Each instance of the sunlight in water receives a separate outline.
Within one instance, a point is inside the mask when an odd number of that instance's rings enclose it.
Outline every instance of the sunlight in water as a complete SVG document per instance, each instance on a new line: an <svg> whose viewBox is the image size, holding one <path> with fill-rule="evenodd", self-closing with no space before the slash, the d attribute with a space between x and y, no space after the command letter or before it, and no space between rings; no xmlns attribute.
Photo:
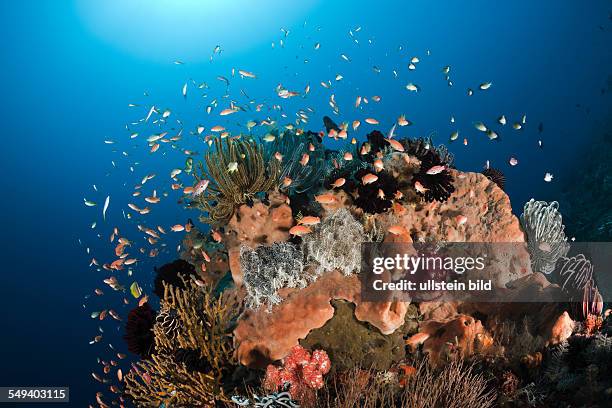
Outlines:
<svg viewBox="0 0 612 408"><path fill-rule="evenodd" d="M109 0L102 2L94 2L87 0L76 0L77 9L87 27L102 40L137 57L166 62L170 59L184 58L193 61L202 61L208 59L213 48L218 45L230 52L239 52L278 37L281 27L292 24L303 17L319 0L304 0L297 2L273 0L235 0L231 1L209 0L157 0L153 1L135 0L128 2L121 0Z"/></svg>

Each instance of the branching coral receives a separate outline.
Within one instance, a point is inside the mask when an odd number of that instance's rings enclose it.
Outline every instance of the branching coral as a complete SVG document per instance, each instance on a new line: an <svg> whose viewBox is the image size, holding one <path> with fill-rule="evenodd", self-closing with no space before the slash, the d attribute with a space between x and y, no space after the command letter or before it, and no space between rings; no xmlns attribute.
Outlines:
<svg viewBox="0 0 612 408"><path fill-rule="evenodd" d="M212 223L226 222L232 215L237 207L250 201L257 193L267 191L273 188L276 184L280 170L280 163L276 160L266 161L262 146L254 141L227 138L223 139L216 138L214 142L215 149L207 152L205 158L206 170L200 162L199 173L196 177L197 182L204 179L209 179L210 183L204 192L192 198L192 205L205 212L206 216L201 217L203 222Z"/></svg>
<svg viewBox="0 0 612 408"><path fill-rule="evenodd" d="M281 170L278 179L278 185L281 190L285 190L291 195L295 193L303 193L312 189L320 184L325 170L325 150L317 135L312 133L306 133L298 134L292 131L287 130L276 138L275 140L267 150L266 156L271 162L280 161ZM308 158L307 162L303 160L305 154ZM290 184L286 184L290 179Z"/></svg>
<svg viewBox="0 0 612 408"><path fill-rule="evenodd" d="M166 285L162 309L166 308L175 310L180 323L175 329L175 333L169 336L165 327L158 322L154 325L155 343L155 352L150 359L135 363L129 374L124 377L126 385L126 393L139 406L159 406L163 403L174 406L211 406L217 401L229 401L222 382L235 363L232 352L231 325L239 312L235 299L226 294L216 299L210 287L201 287L192 282L187 282L185 288L180 288Z"/></svg>
<svg viewBox="0 0 612 408"><path fill-rule="evenodd" d="M155 319L155 312L147 302L141 306L137 306L129 312L125 330L124 341L125 339L129 351L139 355L143 358L148 358L154 350L154 341L153 330Z"/></svg>
<svg viewBox="0 0 612 408"><path fill-rule="evenodd" d="M446 201L455 190L453 183L454 179L446 168L447 164L441 160L440 156L435 152L431 150L422 155L420 168L418 173L414 174L412 181L414 187L417 193L429 202L437 201L442 202Z"/></svg>
<svg viewBox="0 0 612 408"><path fill-rule="evenodd" d="M364 240L364 233L363 226L352 215L347 209L342 208L324 218L321 223L315 226L312 232L303 237L302 248L306 257L306 263L316 265L316 275L320 275L325 272L337 269L348 276L361 268L361 244Z"/></svg>
<svg viewBox="0 0 612 408"><path fill-rule="evenodd" d="M276 242L269 246L259 246L255 250L243 245L240 249L240 263L244 278L244 284L247 292L246 301L246 306L250 308L257 308L265 303L270 311L272 305L278 304L281 300L277 292L280 288L299 287L306 286L307 280L303 273L303 255L301 249L289 242Z"/></svg>
<svg viewBox="0 0 612 408"><path fill-rule="evenodd" d="M566 237L564 233L564 226L562 222L562 217L559 211L557 202L548 203L532 199L524 205L524 211L520 218L522 226L527 236L528 246L531 257L531 263L533 271L549 274L553 271L558 260L566 255L569 250L569 245Z"/></svg>

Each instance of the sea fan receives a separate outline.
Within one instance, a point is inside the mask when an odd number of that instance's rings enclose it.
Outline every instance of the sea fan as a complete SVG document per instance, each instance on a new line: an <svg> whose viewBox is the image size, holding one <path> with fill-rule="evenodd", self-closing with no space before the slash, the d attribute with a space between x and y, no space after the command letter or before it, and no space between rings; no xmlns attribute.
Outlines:
<svg viewBox="0 0 612 408"><path fill-rule="evenodd" d="M413 186L419 195L423 197L428 202L438 201L442 202L446 201L455 190L453 183L454 180L451 174L445 169L435 174L428 174L428 170L436 166L447 166L440 158L436 152L430 150L422 156L419 172L414 175L412 179ZM418 182L424 191L416 189Z"/></svg>
<svg viewBox="0 0 612 408"><path fill-rule="evenodd" d="M505 185L506 180L505 176L501 170L494 168L488 167L490 168L485 169L482 173L484 175L490 180L496 184L499 188L503 190Z"/></svg>
<svg viewBox="0 0 612 408"><path fill-rule="evenodd" d="M277 292L280 288L299 287L306 286L307 280L303 273L303 255L301 250L290 242L276 242L269 246L259 246L255 250L243 245L240 249L240 263L244 278L244 284L247 292L246 301L247 307L255 309L266 303L270 312L272 305L280 303L281 299Z"/></svg>
<svg viewBox="0 0 612 408"><path fill-rule="evenodd" d="M312 232L303 237L302 246L308 264L316 265L316 275L321 275L322 273L339 269L344 275L350 275L361 268L361 244L365 239L363 226L351 214L347 209L342 208L324 218L321 223L315 226Z"/></svg>
<svg viewBox="0 0 612 408"><path fill-rule="evenodd" d="M362 177L371 172L369 169L363 169L355 172L355 179L359 181L356 182L358 195L354 202L357 207L361 208L366 212L371 214L382 213L391 207L393 198L398 189L397 182L393 176L387 172L383 170L375 174L378 178L375 182L364 185L361 181Z"/></svg>
<svg viewBox="0 0 612 408"><path fill-rule="evenodd" d="M153 328L155 321L155 313L148 302L136 307L129 312L125 330L124 341L125 339L129 351L139 355L143 358L148 358L154 351L154 339Z"/></svg>
<svg viewBox="0 0 612 408"><path fill-rule="evenodd" d="M534 271L549 274L554 270L557 262L561 257L565 257L570 248L564 233L564 226L562 222L562 217L559 211L557 202L548 203L532 199L524 205L524 211L520 218L522 226L527 236L528 247L531 258L531 264Z"/></svg>
<svg viewBox="0 0 612 408"><path fill-rule="evenodd" d="M184 288L185 286L183 280L198 276L193 265L181 259L178 259L159 268L155 268L156 274L154 281L154 292L160 299L164 297L164 282L178 288Z"/></svg>

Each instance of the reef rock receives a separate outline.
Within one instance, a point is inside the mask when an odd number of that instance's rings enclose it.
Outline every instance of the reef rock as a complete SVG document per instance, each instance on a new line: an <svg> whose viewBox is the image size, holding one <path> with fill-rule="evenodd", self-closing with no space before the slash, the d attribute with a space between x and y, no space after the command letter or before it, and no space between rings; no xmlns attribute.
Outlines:
<svg viewBox="0 0 612 408"><path fill-rule="evenodd" d="M365 369L387 370L395 363L402 361L405 357L404 337L415 332L418 325L416 321L417 311L415 305L410 305L404 324L388 336L355 318L355 305L349 302L333 299L332 304L335 310L334 316L322 327L311 331L305 339L300 341L301 345L309 349L323 349L327 351L333 363L332 370L337 371L349 370L358 367Z"/></svg>
<svg viewBox="0 0 612 408"><path fill-rule="evenodd" d="M284 358L300 340L306 338L311 331L325 325L334 315L334 308L330 302L335 299L344 300L355 304L355 316L357 320L369 323L383 334L390 334L403 325L408 309L408 304L401 302L370 303L361 301L361 283L357 275L345 276L336 270L325 274L316 281L303 289L281 289L278 294L284 299L282 303L273 307L271 313L264 308L253 310L246 310L240 318L233 335L236 345L236 356L242 364L254 367L264 367L270 362Z"/></svg>

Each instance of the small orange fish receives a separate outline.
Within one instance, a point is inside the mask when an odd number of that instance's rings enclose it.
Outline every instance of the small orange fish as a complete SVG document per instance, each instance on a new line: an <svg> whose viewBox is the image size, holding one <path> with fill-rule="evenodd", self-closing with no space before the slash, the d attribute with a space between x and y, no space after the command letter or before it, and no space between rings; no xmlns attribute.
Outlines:
<svg viewBox="0 0 612 408"><path fill-rule="evenodd" d="M385 139L393 149L400 152L404 152L404 150L405 150L403 146L399 141L392 139Z"/></svg>
<svg viewBox="0 0 612 408"><path fill-rule="evenodd" d="M379 199L384 200L385 198L385 194L383 190L382 189L378 189L378 191L377 195Z"/></svg>
<svg viewBox="0 0 612 408"><path fill-rule="evenodd" d="M360 124L361 124L359 120L354 120L352 123L352 127L354 132L355 131L359 128Z"/></svg>
<svg viewBox="0 0 612 408"><path fill-rule="evenodd" d="M384 166L382 159L379 158L374 161L373 165L376 172L381 172L379 171L383 170Z"/></svg>
<svg viewBox="0 0 612 408"><path fill-rule="evenodd" d="M309 160L309 155L306 153L304 153L300 161L300 163L302 166L306 166L308 164Z"/></svg>
<svg viewBox="0 0 612 408"><path fill-rule="evenodd" d="M302 225L299 225L292 227L289 231L290 234L296 236L301 236L311 232L312 231L309 227Z"/></svg>
<svg viewBox="0 0 612 408"><path fill-rule="evenodd" d="M337 199L334 195L330 194L323 194L315 196L315 200L321 204L329 204L333 203L337 201Z"/></svg>
<svg viewBox="0 0 612 408"><path fill-rule="evenodd" d="M367 118L366 117L365 122L372 125L376 125L379 124L379 121L373 118Z"/></svg>
<svg viewBox="0 0 612 408"><path fill-rule="evenodd" d="M343 129L339 132L338 133L338 138L345 139L347 138L347 131Z"/></svg>
<svg viewBox="0 0 612 408"><path fill-rule="evenodd" d="M346 179L344 178L339 178L330 185L334 188L338 188L344 185L346 181Z"/></svg>
<svg viewBox="0 0 612 408"><path fill-rule="evenodd" d="M180 224L176 224L171 227L171 231L176 232L180 232L185 230L185 228L184 226Z"/></svg>
<svg viewBox="0 0 612 408"><path fill-rule="evenodd" d="M280 162L282 161L283 157L281 153L280 152L276 152L274 155L275 158Z"/></svg>
<svg viewBox="0 0 612 408"><path fill-rule="evenodd" d="M225 128L223 126L217 125L211 128L212 133L213 132L221 132L225 130Z"/></svg>
<svg viewBox="0 0 612 408"><path fill-rule="evenodd" d="M404 115L400 115L400 116L397 121L398 125L402 126L406 126L410 124L410 122L406 119Z"/></svg>
<svg viewBox="0 0 612 408"><path fill-rule="evenodd" d="M220 233L218 231L214 230L212 230L211 235L214 241L218 243L222 241L222 237Z"/></svg>
<svg viewBox="0 0 612 408"><path fill-rule="evenodd" d="M292 184L292 179L288 177L284 177L283 181L282 182L283 187L287 187Z"/></svg>
<svg viewBox="0 0 612 408"><path fill-rule="evenodd" d="M419 181L416 181L414 186L416 191L419 193L424 194L427 190L428 192L428 188L424 187Z"/></svg>
<svg viewBox="0 0 612 408"><path fill-rule="evenodd" d="M320 222L320 218L315 216L303 216L298 222L298 224L303 225L309 226L319 224Z"/></svg>
<svg viewBox="0 0 612 408"><path fill-rule="evenodd" d="M345 161L349 161L353 160L353 155L349 152L345 152L343 156L343 158Z"/></svg>
<svg viewBox="0 0 612 408"><path fill-rule="evenodd" d="M379 177L373 174L369 173L362 177L362 183L365 185L373 183L377 181Z"/></svg>
<svg viewBox="0 0 612 408"><path fill-rule="evenodd" d="M437 165L432 167L426 171L426 174L431 175L435 175L440 173L445 170L446 170L446 166L441 165Z"/></svg>
<svg viewBox="0 0 612 408"><path fill-rule="evenodd" d="M228 108L226 109L225 109L220 112L220 116L226 116L237 112L237 110L236 109Z"/></svg>

